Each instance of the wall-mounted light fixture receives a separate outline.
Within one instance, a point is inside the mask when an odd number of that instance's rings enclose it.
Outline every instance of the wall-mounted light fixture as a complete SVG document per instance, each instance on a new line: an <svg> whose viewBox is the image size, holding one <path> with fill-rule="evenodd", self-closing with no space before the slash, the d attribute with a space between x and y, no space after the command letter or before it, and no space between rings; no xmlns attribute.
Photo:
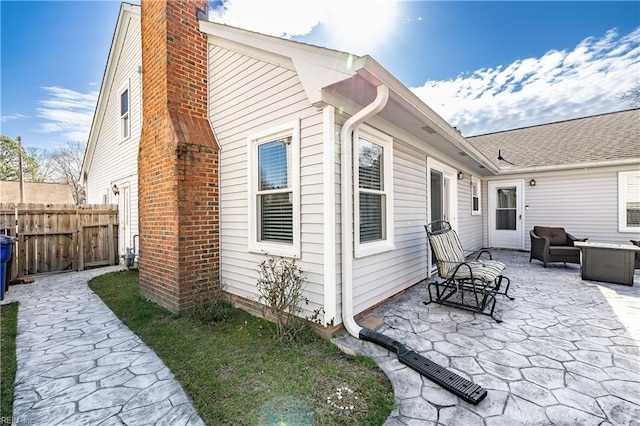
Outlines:
<svg viewBox="0 0 640 426"><path fill-rule="evenodd" d="M119 189L115 183L114 183L111 189L112 189L112 191L114 195L115 196L119 195Z"/></svg>
<svg viewBox="0 0 640 426"><path fill-rule="evenodd" d="M457 175L457 179L459 180L463 180L464 179L464 175L462 171L458 171Z"/></svg>
<svg viewBox="0 0 640 426"><path fill-rule="evenodd" d="M532 186L536 186L536 182L535 179L531 179L529 182L529 185Z"/></svg>

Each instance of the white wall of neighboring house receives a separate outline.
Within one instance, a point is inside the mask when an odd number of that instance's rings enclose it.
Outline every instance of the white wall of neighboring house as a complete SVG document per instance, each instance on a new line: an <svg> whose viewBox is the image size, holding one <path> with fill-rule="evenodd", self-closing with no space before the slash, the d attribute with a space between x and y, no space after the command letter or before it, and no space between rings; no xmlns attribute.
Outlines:
<svg viewBox="0 0 640 426"><path fill-rule="evenodd" d="M523 174L489 178L483 182L483 194L486 194L488 181L523 179L524 183L524 203L527 207L524 213L524 234L525 250L530 251L530 240L529 231L535 226L563 227L566 231L579 238L588 238L592 242L604 242L628 244L630 239L640 239L640 234L636 232L618 232L618 172L638 170L636 165L607 167ZM484 233L484 245L488 247L488 216L484 215L483 225ZM530 179L535 179L535 186L529 186ZM483 208L487 208L486 197L483 197Z"/></svg>
<svg viewBox="0 0 640 426"><path fill-rule="evenodd" d="M127 248L132 248L134 236L138 234L138 191L137 160L141 128L142 101L141 94L141 74L139 70L141 62L141 39L140 16L135 13L125 13L121 28L121 45L115 44L111 49L117 49L111 59L111 75L106 75L102 88L104 99L104 113L94 125L93 131L97 133L97 139L90 159L84 159L91 162L86 175L87 203L102 203L117 204L119 208L119 251L121 255L125 253ZM124 87L129 89L129 104L130 134L128 138L121 138L120 96ZM116 195L112 190L114 183L120 192Z"/></svg>

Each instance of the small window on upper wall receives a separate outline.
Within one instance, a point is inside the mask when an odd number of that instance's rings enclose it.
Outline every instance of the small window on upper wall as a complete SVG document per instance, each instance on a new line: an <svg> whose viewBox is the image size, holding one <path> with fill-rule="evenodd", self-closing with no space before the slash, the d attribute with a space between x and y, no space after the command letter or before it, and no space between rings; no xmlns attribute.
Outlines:
<svg viewBox="0 0 640 426"><path fill-rule="evenodd" d="M120 94L120 135L122 140L129 138L130 134L130 115L129 94L129 90L127 86Z"/></svg>
<svg viewBox="0 0 640 426"><path fill-rule="evenodd" d="M479 179L473 176L471 178L471 215L481 215L481 183Z"/></svg>
<svg viewBox="0 0 640 426"><path fill-rule="evenodd" d="M631 171L627 172L618 172L618 190L619 232L638 232L640 229L640 171Z"/></svg>

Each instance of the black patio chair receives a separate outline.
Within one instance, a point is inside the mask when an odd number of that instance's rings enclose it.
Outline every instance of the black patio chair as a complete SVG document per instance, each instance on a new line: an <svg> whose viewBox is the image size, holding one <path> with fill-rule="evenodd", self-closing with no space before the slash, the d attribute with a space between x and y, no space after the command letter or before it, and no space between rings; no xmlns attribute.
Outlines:
<svg viewBox="0 0 640 426"><path fill-rule="evenodd" d="M514 298L508 295L510 279L502 275L506 265L502 262L493 260L490 252L483 250L478 254L475 260L467 261L459 237L447 221L434 221L425 226L428 237L438 268L438 274L444 281L433 281L428 284L429 301L423 303L428 304L433 302L489 315L498 322L502 321L495 312L496 295L500 294L514 301ZM490 260L479 260L483 254L487 254Z"/></svg>

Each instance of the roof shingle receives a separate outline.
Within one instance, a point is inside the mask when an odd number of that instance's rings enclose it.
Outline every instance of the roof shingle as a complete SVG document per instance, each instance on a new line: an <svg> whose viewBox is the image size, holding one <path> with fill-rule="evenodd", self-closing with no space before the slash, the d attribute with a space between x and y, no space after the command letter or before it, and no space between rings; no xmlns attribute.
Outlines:
<svg viewBox="0 0 640 426"><path fill-rule="evenodd" d="M503 158L515 164L515 168L576 164L612 160L640 159L640 108L534 126L465 138L486 156L498 167L504 168L508 163L497 160L499 149Z"/></svg>

